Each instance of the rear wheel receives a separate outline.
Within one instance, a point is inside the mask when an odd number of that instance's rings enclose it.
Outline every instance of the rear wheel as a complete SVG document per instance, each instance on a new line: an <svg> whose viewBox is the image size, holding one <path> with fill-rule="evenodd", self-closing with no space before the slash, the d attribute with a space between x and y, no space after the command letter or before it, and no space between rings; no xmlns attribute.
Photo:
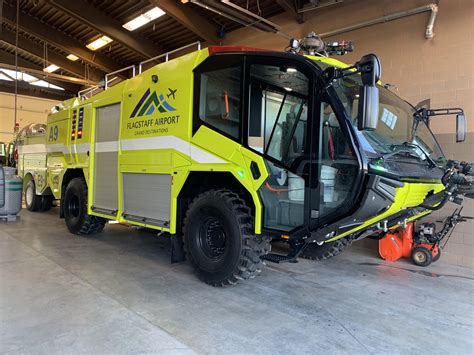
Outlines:
<svg viewBox="0 0 474 355"><path fill-rule="evenodd" d="M301 255L302 258L320 261L328 259L333 257L339 254L352 244L352 239L346 238L342 238L337 240L319 245L315 243L310 243L304 250Z"/></svg>
<svg viewBox="0 0 474 355"><path fill-rule="evenodd" d="M28 210L34 212L38 211L40 206L41 200L41 196L36 195L36 191L35 184L34 180L30 180L27 184L25 188L24 196L25 198L25 203Z"/></svg>
<svg viewBox="0 0 474 355"><path fill-rule="evenodd" d="M68 183L64 197L64 214L66 225L71 233L76 234L88 235L97 233L103 230L106 220L99 217L88 215L87 210L87 185L83 178L74 178Z"/></svg>
<svg viewBox="0 0 474 355"><path fill-rule="evenodd" d="M255 236L253 232L253 220L250 210L238 195L228 190L220 189L205 192L196 197L188 209L184 223L184 242L187 258L194 267L201 280L213 286L221 287L234 285L240 280L249 279L260 273L264 265L260 257L268 253L270 249L269 239Z"/></svg>
<svg viewBox="0 0 474 355"><path fill-rule="evenodd" d="M53 196L49 195L44 195L42 196L38 196L40 197L39 210L43 212L49 211L53 205Z"/></svg>

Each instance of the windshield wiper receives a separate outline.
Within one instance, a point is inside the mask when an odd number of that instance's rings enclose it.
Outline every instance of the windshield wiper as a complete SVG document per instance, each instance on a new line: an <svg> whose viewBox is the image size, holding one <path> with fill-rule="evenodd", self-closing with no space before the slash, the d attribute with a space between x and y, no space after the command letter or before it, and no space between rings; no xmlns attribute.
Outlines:
<svg viewBox="0 0 474 355"><path fill-rule="evenodd" d="M420 159L421 157L413 152L414 149L419 149L424 155L429 164L432 168L437 166L433 159L426 153L420 145L413 143L405 142L401 144L393 144L389 147L392 151L387 153L381 154L379 158L385 160L393 156L397 155L401 153L408 153L412 157Z"/></svg>

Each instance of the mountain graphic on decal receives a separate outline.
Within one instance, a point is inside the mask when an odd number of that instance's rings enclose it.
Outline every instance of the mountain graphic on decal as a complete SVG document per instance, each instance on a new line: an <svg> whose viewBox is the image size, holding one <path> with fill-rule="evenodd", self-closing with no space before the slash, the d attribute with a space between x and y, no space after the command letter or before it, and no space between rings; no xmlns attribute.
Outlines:
<svg viewBox="0 0 474 355"><path fill-rule="evenodd" d="M147 90L137 104L129 118L137 117L146 116L153 114L156 110L160 113L164 113L168 112L177 111L174 107L170 105L162 94L159 95L155 92L151 93L151 89L147 89Z"/></svg>

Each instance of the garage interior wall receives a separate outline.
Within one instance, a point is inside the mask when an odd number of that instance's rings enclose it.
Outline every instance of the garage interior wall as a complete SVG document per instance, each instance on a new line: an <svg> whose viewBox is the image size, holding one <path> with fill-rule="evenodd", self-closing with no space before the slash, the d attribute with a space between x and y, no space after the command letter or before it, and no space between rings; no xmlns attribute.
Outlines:
<svg viewBox="0 0 474 355"><path fill-rule="evenodd" d="M376 53L382 62L382 82L397 85L396 93L413 104L429 98L432 108L455 107L463 107L467 118L469 132L464 143L455 143L455 116L442 116L433 118L431 126L448 158L474 162L474 83L474 0L440 0L439 11L434 27L435 37L429 41L424 37L429 16L428 12L345 33L325 39L342 40L352 40L356 46L354 52L339 58L344 62L353 63L366 53ZM300 39L310 32L323 33L382 16L436 2L409 0L374 0L362 1L346 0L341 4L307 12L304 24L298 24L285 13L269 19L282 26L282 31ZM442 261L449 263L474 268L474 221L468 221L457 226L447 246L443 251ZM225 45L244 45L262 48L282 50L288 45L288 40L274 34L263 33L251 28L245 28L229 34L225 41ZM451 213L457 205L447 204L442 210L429 216L429 220L436 220ZM465 199L463 215L474 216L474 200ZM377 241L368 240L358 244L373 248L377 248Z"/></svg>
<svg viewBox="0 0 474 355"><path fill-rule="evenodd" d="M46 123L48 113L53 106L57 105L57 101L34 97L18 95L17 100L17 122L19 123L20 129L30 123ZM14 122L14 112L15 104L14 95L8 93L0 92L0 141L5 142L10 142L13 138Z"/></svg>

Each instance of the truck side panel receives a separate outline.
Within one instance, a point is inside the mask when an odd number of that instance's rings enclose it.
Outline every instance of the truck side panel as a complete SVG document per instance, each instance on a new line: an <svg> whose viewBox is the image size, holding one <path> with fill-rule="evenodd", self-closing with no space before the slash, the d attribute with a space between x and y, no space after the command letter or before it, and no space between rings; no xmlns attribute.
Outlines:
<svg viewBox="0 0 474 355"><path fill-rule="evenodd" d="M79 107L79 101L75 99L69 102L70 105L59 112L53 114L48 117L47 135L46 134L48 157L48 183L56 199L60 199L64 183L63 179L67 171L71 169L79 169L83 171L87 182L88 179L90 139L92 124L91 109L90 105L86 105Z"/></svg>
<svg viewBox="0 0 474 355"><path fill-rule="evenodd" d="M40 134L39 136L27 137L19 143L18 152L19 156L17 164L18 171L18 175L22 177L24 186L32 179L35 182L36 194L41 195L46 192L48 187L46 179L47 175L46 161L47 157L46 155L45 136Z"/></svg>

